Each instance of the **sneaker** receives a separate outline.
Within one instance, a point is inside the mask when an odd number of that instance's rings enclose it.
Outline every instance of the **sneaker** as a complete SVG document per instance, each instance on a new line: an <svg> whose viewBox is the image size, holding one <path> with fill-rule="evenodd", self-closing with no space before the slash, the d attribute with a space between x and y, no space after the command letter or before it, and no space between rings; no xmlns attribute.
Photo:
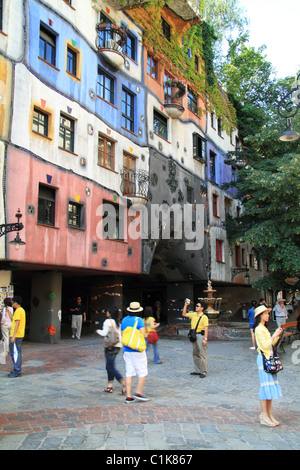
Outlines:
<svg viewBox="0 0 300 470"><path fill-rule="evenodd" d="M251 350L255 350L257 348L253 347L248 348Z"/></svg>
<svg viewBox="0 0 300 470"><path fill-rule="evenodd" d="M149 401L149 399L145 396L141 394L135 393L137 394L135 394L132 396L138 400L143 401Z"/></svg>
<svg viewBox="0 0 300 470"><path fill-rule="evenodd" d="M8 375L9 378L21 377L21 373L10 372Z"/></svg>
<svg viewBox="0 0 300 470"><path fill-rule="evenodd" d="M132 397L126 397L125 402L126 403L130 403L134 402L134 398Z"/></svg>

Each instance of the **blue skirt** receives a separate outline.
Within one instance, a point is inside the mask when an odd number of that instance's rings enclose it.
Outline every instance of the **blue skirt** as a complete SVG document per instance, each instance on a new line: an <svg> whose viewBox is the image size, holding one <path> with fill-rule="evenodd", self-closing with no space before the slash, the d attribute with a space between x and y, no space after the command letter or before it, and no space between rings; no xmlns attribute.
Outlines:
<svg viewBox="0 0 300 470"><path fill-rule="evenodd" d="M277 374L272 374L264 372L263 362L263 358L261 354L258 354L257 359L257 364L259 375L260 386L259 395L259 400L270 400L281 397L282 395L281 389L277 378Z"/></svg>

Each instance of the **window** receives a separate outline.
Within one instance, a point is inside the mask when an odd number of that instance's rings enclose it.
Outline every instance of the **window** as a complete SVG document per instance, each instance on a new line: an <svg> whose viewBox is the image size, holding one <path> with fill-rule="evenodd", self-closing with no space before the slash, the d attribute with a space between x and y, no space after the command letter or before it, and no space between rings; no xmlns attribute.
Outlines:
<svg viewBox="0 0 300 470"><path fill-rule="evenodd" d="M124 195L135 195L136 193L136 182L135 178L136 170L136 157L133 156L127 153L123 153L123 164L124 174L122 191Z"/></svg>
<svg viewBox="0 0 300 470"><path fill-rule="evenodd" d="M216 180L216 154L212 151L210 149L210 179L214 181Z"/></svg>
<svg viewBox="0 0 300 470"><path fill-rule="evenodd" d="M199 71L199 60L197 55L195 55L194 60L194 67L197 72Z"/></svg>
<svg viewBox="0 0 300 470"><path fill-rule="evenodd" d="M127 90L123 86L122 91L122 127L132 132L134 132L134 95Z"/></svg>
<svg viewBox="0 0 300 470"><path fill-rule="evenodd" d="M50 187L39 184L38 205L38 223L39 223L51 226L55 226L55 189Z"/></svg>
<svg viewBox="0 0 300 470"><path fill-rule="evenodd" d="M32 130L37 133L44 136L48 137L48 124L49 118L48 114L43 112L36 107L34 107L33 116L33 121Z"/></svg>
<svg viewBox="0 0 300 470"><path fill-rule="evenodd" d="M213 216L218 217L219 217L219 195L214 193L212 199L213 215Z"/></svg>
<svg viewBox="0 0 300 470"><path fill-rule="evenodd" d="M112 39L112 30L108 29L104 30L98 30L98 47L105 47L106 40ZM105 14L101 12L100 15L100 23L102 23L108 25L112 24L112 22Z"/></svg>
<svg viewBox="0 0 300 470"><path fill-rule="evenodd" d="M240 245L235 245L235 265L236 267L240 267L241 265L241 250Z"/></svg>
<svg viewBox="0 0 300 470"><path fill-rule="evenodd" d="M132 60L136 61L136 38L131 34L127 31L127 36L126 40L125 51L126 55L132 59Z"/></svg>
<svg viewBox="0 0 300 470"><path fill-rule="evenodd" d="M81 204L74 202L69 201L68 206L68 225L74 227L80 228L84 228L84 206Z"/></svg>
<svg viewBox="0 0 300 470"><path fill-rule="evenodd" d="M162 33L165 38L169 41L170 41L171 35L171 31L170 26L163 17L161 18L162 22Z"/></svg>
<svg viewBox="0 0 300 470"><path fill-rule="evenodd" d="M97 95L101 97L103 99L112 104L114 104L114 79L109 75L101 69L99 67L98 74L97 91Z"/></svg>
<svg viewBox="0 0 300 470"><path fill-rule="evenodd" d="M157 80L158 78L158 63L152 56L148 55L147 58L147 73L153 78Z"/></svg>
<svg viewBox="0 0 300 470"><path fill-rule="evenodd" d="M225 212L225 216L228 216L232 214L232 200L230 198L226 197L224 199Z"/></svg>
<svg viewBox="0 0 300 470"><path fill-rule="evenodd" d="M216 239L216 261L219 262L224 262L223 257L223 240Z"/></svg>
<svg viewBox="0 0 300 470"><path fill-rule="evenodd" d="M56 36L44 26L42 24L40 27L39 50L39 57L43 59L49 63L54 66L56 65Z"/></svg>
<svg viewBox="0 0 300 470"><path fill-rule="evenodd" d="M106 206L107 210L104 210L103 217L103 238L107 239L120 240L124 239L123 232L124 234L124 225L122 217L120 217L120 210L119 205L107 201L103 201Z"/></svg>
<svg viewBox="0 0 300 470"><path fill-rule="evenodd" d="M154 111L154 117L153 124L154 132L163 138L167 140L168 136L168 130L167 128L168 124L168 120L161 114L155 110Z"/></svg>
<svg viewBox="0 0 300 470"><path fill-rule="evenodd" d="M211 127L214 128L215 128L215 116L213 112L211 112Z"/></svg>
<svg viewBox="0 0 300 470"><path fill-rule="evenodd" d="M194 202L194 188L190 186L187 186L187 203L193 204Z"/></svg>
<svg viewBox="0 0 300 470"><path fill-rule="evenodd" d="M109 169L114 170L115 152L115 143L99 133L98 140L98 165L100 165L104 167Z"/></svg>
<svg viewBox="0 0 300 470"><path fill-rule="evenodd" d="M197 115L198 113L197 98L193 92L188 88L188 97L187 95L188 101L188 107L193 113Z"/></svg>
<svg viewBox="0 0 300 470"><path fill-rule="evenodd" d="M63 114L61 114L60 117L59 141L59 146L62 148L71 152L74 152L74 130L75 126L74 124L74 120Z"/></svg>
<svg viewBox="0 0 300 470"><path fill-rule="evenodd" d="M217 123L218 135L222 137L222 123L221 118L218 118Z"/></svg>
<svg viewBox="0 0 300 470"><path fill-rule="evenodd" d="M199 135L195 133L193 135L193 158L202 162L205 162L206 158L206 141Z"/></svg>
<svg viewBox="0 0 300 470"><path fill-rule="evenodd" d="M77 75L77 52L69 47L67 49L67 72L75 76Z"/></svg>
<svg viewBox="0 0 300 470"><path fill-rule="evenodd" d="M164 73L164 102L167 103L172 103L172 87L165 84L165 83L173 79L168 75L169 74Z"/></svg>

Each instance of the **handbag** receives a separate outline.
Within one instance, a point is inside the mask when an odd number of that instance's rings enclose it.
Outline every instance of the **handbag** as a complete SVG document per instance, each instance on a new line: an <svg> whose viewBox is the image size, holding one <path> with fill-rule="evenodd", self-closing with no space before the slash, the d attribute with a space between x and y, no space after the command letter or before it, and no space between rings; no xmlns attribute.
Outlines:
<svg viewBox="0 0 300 470"><path fill-rule="evenodd" d="M197 338L197 334L196 332L198 327L199 321L200 323L201 316L200 316L195 329L190 329L189 334L188 332L188 337L191 342L196 342Z"/></svg>
<svg viewBox="0 0 300 470"><path fill-rule="evenodd" d="M147 340L149 344L152 344L156 343L159 339L159 337L156 331L151 331L148 335Z"/></svg>
<svg viewBox="0 0 300 470"><path fill-rule="evenodd" d="M137 328L138 317L136 317L135 322L133 327L126 327L124 330L122 334L122 344L136 351L142 352L145 351L146 347L145 339L143 335Z"/></svg>
<svg viewBox="0 0 300 470"><path fill-rule="evenodd" d="M279 371L283 370L283 366L277 353L277 350L273 348L273 355L271 355L269 359L266 358L262 351L260 351L262 355L263 359L263 365L265 372L273 374L277 374Z"/></svg>
<svg viewBox="0 0 300 470"><path fill-rule="evenodd" d="M118 332L114 326L112 320L111 322L111 326L110 326L107 334L104 338L104 342L103 340L104 346L105 348L109 349L115 346L120 340L120 338Z"/></svg>
<svg viewBox="0 0 300 470"><path fill-rule="evenodd" d="M8 314L8 312L6 308L4 308L3 311L2 324L6 326L7 328L11 328L12 324L12 322Z"/></svg>

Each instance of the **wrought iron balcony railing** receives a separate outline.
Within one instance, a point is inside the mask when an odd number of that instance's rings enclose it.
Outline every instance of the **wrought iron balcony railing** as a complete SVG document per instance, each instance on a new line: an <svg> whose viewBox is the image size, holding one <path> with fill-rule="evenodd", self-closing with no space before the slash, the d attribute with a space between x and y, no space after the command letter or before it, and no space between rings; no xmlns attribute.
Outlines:
<svg viewBox="0 0 300 470"><path fill-rule="evenodd" d="M124 50L126 44L127 36L125 30L112 24L98 23L96 28L97 30L96 47L99 53L112 65L117 68L119 68L123 65L125 61Z"/></svg>
<svg viewBox="0 0 300 470"><path fill-rule="evenodd" d="M120 53L124 53L123 49L126 42L127 35L125 30L112 24L100 23L97 26L97 32L98 32L96 40L96 46L98 50L105 49L110 49L116 51Z"/></svg>
<svg viewBox="0 0 300 470"><path fill-rule="evenodd" d="M121 190L123 195L131 199L133 203L139 203L146 204L148 200L149 182L149 172L142 170L136 170L124 168L120 172L122 180L121 183Z"/></svg>
<svg viewBox="0 0 300 470"><path fill-rule="evenodd" d="M182 82L175 80L169 80L164 83L164 106L167 113L171 118L177 118L184 112L184 108L182 103L182 99L186 92L186 87Z"/></svg>

